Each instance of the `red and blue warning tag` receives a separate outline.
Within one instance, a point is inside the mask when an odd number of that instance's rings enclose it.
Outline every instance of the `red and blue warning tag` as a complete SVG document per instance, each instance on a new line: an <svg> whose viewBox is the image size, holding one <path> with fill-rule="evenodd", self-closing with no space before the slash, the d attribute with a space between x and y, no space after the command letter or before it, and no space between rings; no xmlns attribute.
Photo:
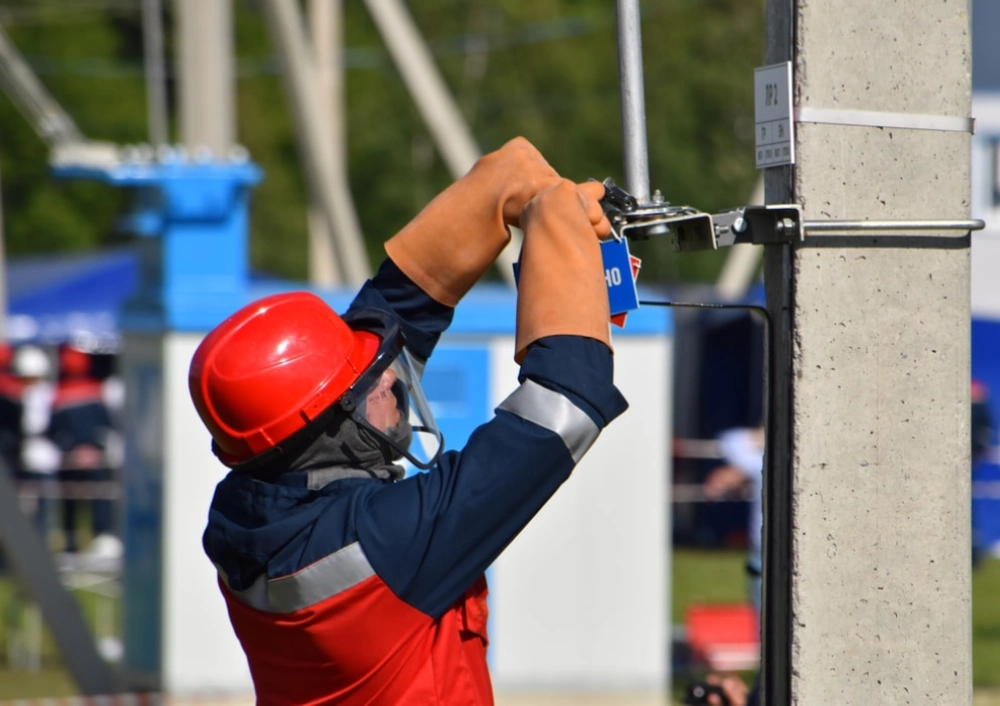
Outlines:
<svg viewBox="0 0 1000 706"><path fill-rule="evenodd" d="M627 239L623 238L613 238L601 242L601 249L605 280L608 293L610 312L612 316L624 314L639 307L636 284L639 262L637 257L634 264L628 249Z"/></svg>
<svg viewBox="0 0 1000 706"><path fill-rule="evenodd" d="M629 253L626 238L613 238L600 243L604 272L604 277L607 288L611 318L611 322L617 326L624 327L626 317L628 312L639 308L638 294L636 287L636 281L642 261ZM515 285L519 279L520 261L513 263Z"/></svg>

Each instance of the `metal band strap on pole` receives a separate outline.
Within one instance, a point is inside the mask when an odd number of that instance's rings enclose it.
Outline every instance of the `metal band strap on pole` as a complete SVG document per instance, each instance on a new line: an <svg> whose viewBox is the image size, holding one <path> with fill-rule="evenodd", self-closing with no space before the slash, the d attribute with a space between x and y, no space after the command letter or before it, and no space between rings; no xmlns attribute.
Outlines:
<svg viewBox="0 0 1000 706"><path fill-rule="evenodd" d="M834 109L803 106L795 109L795 120L799 123L812 123L881 128L946 131L969 133L974 133L975 120L971 117L952 116L845 109Z"/></svg>

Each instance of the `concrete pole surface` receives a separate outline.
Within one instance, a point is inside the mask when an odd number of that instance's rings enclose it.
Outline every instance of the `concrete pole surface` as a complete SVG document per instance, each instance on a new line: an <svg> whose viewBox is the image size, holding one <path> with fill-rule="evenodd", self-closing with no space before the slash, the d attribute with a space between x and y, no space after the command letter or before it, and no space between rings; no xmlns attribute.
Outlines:
<svg viewBox="0 0 1000 706"><path fill-rule="evenodd" d="M308 0L308 21L311 31L312 48L315 59L315 87L316 99L322 122L327 127L316 136L322 152L316 158L330 160L329 169L337 171L343 163L343 130L342 3L338 0ZM332 287L341 285L344 278L341 272L334 243L336 235L329 230L321 201L311 192L307 211L309 234L309 282L317 287ZM360 238L360 232L350 237ZM341 173L346 175L346 167Z"/></svg>
<svg viewBox="0 0 1000 706"><path fill-rule="evenodd" d="M179 54L179 123L181 143L191 149L208 148L217 157L225 157L236 140L236 123L234 103L232 0L175 0Z"/></svg>
<svg viewBox="0 0 1000 706"><path fill-rule="evenodd" d="M788 324L774 351L779 361L775 420L789 424L769 435L772 482L790 473L790 576L768 576L769 592L790 581L787 698L768 702L812 705L971 704L970 531L970 334L968 234L903 232L889 235L808 235L800 246L767 245L766 274L772 322ZM966 117L971 111L970 19L967 0L769 0L769 61L793 58L795 107ZM791 199L803 205L806 219L967 219L970 211L970 135L966 132L821 123L798 123L795 167L767 169L767 203Z"/></svg>

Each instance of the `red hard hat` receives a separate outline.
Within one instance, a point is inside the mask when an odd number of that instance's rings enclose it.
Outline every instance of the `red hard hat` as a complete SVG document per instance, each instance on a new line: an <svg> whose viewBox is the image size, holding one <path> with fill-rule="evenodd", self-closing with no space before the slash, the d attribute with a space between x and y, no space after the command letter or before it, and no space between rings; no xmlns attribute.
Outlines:
<svg viewBox="0 0 1000 706"><path fill-rule="evenodd" d="M59 353L59 374L65 377L72 378L84 377L90 373L91 365L91 360L88 354L72 346L67 345L60 348Z"/></svg>
<svg viewBox="0 0 1000 706"><path fill-rule="evenodd" d="M189 387L195 407L214 439L216 455L229 466L237 465L269 449L300 430L341 397L371 363L379 349L380 338L371 332L352 330L323 300L308 292L295 292L268 296L236 312L208 334L194 354L189 371Z"/></svg>

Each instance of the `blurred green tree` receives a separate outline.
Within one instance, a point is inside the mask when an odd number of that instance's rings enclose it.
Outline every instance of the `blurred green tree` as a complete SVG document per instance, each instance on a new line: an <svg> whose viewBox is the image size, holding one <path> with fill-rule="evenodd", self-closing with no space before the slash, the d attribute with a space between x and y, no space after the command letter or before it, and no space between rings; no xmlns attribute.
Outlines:
<svg viewBox="0 0 1000 706"><path fill-rule="evenodd" d="M621 177L620 107L614 6L606 0L424 0L410 8L484 153L518 134L535 143L560 172L573 179ZM737 0L657 0L643 6L643 46L651 187L660 189L668 200L710 210L745 203L757 176L752 157L752 69L761 63L764 49L763 3ZM89 137L127 143L146 139L146 121L142 66L141 3L62 0L0 0L0 22L47 86ZM349 165L351 185L373 263L381 258L381 243L452 180L362 3L345 4ZM295 135L262 15L255 0L235 1L239 138L267 174L253 197L251 255L254 268L284 277L304 278L307 270L306 188L299 167ZM53 180L46 168L47 149L5 96L0 96L0 155L7 247L11 254L93 248L115 238L115 219L128 205L128 195L101 185ZM643 281L711 281L725 253L701 253L675 257L666 241L643 245ZM170 3L166 3L168 54L171 48Z"/></svg>

